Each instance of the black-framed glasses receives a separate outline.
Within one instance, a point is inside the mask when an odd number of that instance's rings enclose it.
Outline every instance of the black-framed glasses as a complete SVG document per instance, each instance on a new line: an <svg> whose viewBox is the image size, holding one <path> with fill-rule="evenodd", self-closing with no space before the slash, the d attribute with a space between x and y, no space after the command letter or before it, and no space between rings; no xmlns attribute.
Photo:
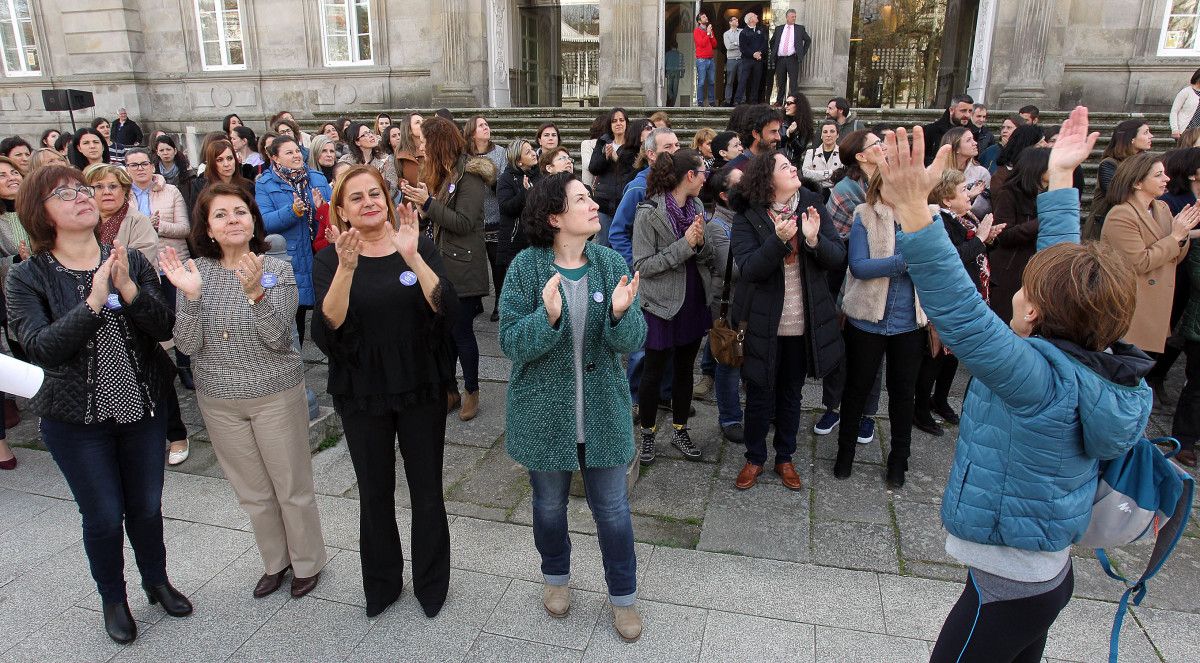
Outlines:
<svg viewBox="0 0 1200 663"><path fill-rule="evenodd" d="M689 169L689 172L694 173L702 177L708 177L710 173L707 169Z"/></svg>
<svg viewBox="0 0 1200 663"><path fill-rule="evenodd" d="M149 167L153 164L148 161L145 162L131 163L126 162L126 169L139 169Z"/></svg>
<svg viewBox="0 0 1200 663"><path fill-rule="evenodd" d="M95 194L95 188L91 186L82 185L77 187L60 187L52 191L50 195L43 199L43 202L47 201L52 197L56 197L65 202L69 202L75 200L81 192L89 198L94 198Z"/></svg>

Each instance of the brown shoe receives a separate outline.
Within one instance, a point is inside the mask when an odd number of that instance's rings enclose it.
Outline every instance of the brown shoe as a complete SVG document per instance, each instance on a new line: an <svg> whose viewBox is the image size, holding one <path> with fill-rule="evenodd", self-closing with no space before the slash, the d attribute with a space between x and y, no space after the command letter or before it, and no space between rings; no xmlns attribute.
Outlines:
<svg viewBox="0 0 1200 663"><path fill-rule="evenodd" d="M758 476L763 473L763 467L746 461L744 466L736 478L735 485L739 490L745 490L751 488L756 484Z"/></svg>
<svg viewBox="0 0 1200 663"><path fill-rule="evenodd" d="M290 590L291 594L294 598L299 598L305 596L317 586L320 576L319 572L313 576L307 578L293 577Z"/></svg>
<svg viewBox="0 0 1200 663"><path fill-rule="evenodd" d="M253 591L254 598L263 598L273 593L279 589L286 574L291 569L290 565L279 572L272 574L264 574L257 583Z"/></svg>
<svg viewBox="0 0 1200 663"><path fill-rule="evenodd" d="M455 391L447 393L447 414L459 408L461 404L462 399L459 393Z"/></svg>
<svg viewBox="0 0 1200 663"><path fill-rule="evenodd" d="M802 486L802 482L792 462L776 463L774 470L776 474L780 476L783 485L790 490L797 491L801 490Z"/></svg>
<svg viewBox="0 0 1200 663"><path fill-rule="evenodd" d="M459 413L459 417L461 421L469 421L475 418L478 414L479 400L479 393L478 390L474 392L466 392L463 396L461 409Z"/></svg>
<svg viewBox="0 0 1200 663"><path fill-rule="evenodd" d="M1179 463L1189 468L1196 468L1198 464L1195 449L1184 449L1179 451L1175 458Z"/></svg>

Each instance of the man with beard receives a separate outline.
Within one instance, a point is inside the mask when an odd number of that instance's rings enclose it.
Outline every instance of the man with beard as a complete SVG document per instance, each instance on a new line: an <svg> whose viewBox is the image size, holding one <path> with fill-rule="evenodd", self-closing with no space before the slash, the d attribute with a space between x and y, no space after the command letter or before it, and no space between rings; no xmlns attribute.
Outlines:
<svg viewBox="0 0 1200 663"><path fill-rule="evenodd" d="M781 142L781 129L784 118L777 110L766 104L759 104L749 109L744 124L738 131L740 139L746 150L739 156L730 161L728 165L733 168L742 170L753 156L770 153L778 148Z"/></svg>
<svg viewBox="0 0 1200 663"><path fill-rule="evenodd" d="M946 132L955 127L966 127L970 129L974 103L971 96L964 94L954 97L942 117L932 123L924 125L925 147L925 158L927 165L931 163L938 150L942 138Z"/></svg>

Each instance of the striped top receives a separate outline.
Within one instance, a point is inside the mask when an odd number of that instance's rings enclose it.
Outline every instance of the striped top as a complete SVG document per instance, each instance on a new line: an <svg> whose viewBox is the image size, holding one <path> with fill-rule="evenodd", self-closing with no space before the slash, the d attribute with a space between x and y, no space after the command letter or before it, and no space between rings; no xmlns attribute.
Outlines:
<svg viewBox="0 0 1200 663"><path fill-rule="evenodd" d="M177 296L177 313L174 336L177 349L192 357L196 391L205 397L228 399L249 399L272 395L294 387L303 381L301 356L292 344L298 300L297 284L290 263L268 255L263 257L263 274L274 274L278 281L258 303L251 305L235 272L226 269L216 260L201 257L195 261L203 280L201 300L189 301L180 290Z"/></svg>

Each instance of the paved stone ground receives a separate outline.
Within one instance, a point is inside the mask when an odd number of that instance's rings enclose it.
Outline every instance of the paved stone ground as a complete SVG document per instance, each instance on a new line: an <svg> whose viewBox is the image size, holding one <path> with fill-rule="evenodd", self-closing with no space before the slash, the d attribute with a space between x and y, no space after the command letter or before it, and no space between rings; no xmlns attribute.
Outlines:
<svg viewBox="0 0 1200 663"><path fill-rule="evenodd" d="M819 384L808 384L803 401L809 408L797 458L806 487L798 493L784 489L769 471L751 491L739 492L731 484L742 463L742 448L720 439L712 401L698 401L692 439L705 451L702 462L687 461L669 444L660 445L662 456L644 472L631 494L646 632L639 644L622 644L610 626L594 526L583 498L571 498L570 519L575 547L574 605L569 619L553 620L540 608L540 578L532 540L528 479L502 449L505 385L509 367L485 314L476 321L482 353L482 411L472 423L449 418L444 474L453 548L450 597L440 617L427 621L410 593L374 621L365 617L357 551L357 489L345 442L329 435L314 457L316 487L331 561L314 595L298 601L281 592L263 601L250 598L250 589L262 571L248 523L213 455L192 393L181 392L183 413L193 440L191 460L167 475L164 505L172 579L198 606L194 616L175 621L134 593L130 602L143 630L134 646L120 647L104 636L71 494L28 420L11 432L22 466L0 478L0 661L241 661L532 661L925 661L945 615L959 594L965 571L944 554L938 508L952 453L953 436L933 438L916 431L908 483L901 491L887 491L881 475L890 432L883 416L875 443L861 447L853 479L835 482L830 472L836 439L806 433L819 413ZM1175 556L1123 628L1121 661L1200 661L1200 641L1190 635L1200 626L1200 527L1193 523ZM1075 598L1054 626L1046 653L1051 661L1104 661L1120 586L1103 575L1089 551L1078 550ZM308 385L323 388L326 367L317 349L306 347ZM1134 569L1144 549L1117 554L1123 568ZM395 497L400 507L410 505L401 471ZM1151 434L1170 429L1168 414L1153 418ZM405 507L399 517L406 547L411 516ZM127 576L136 590L136 569L130 554ZM1182 360L1172 376L1178 390Z"/></svg>

